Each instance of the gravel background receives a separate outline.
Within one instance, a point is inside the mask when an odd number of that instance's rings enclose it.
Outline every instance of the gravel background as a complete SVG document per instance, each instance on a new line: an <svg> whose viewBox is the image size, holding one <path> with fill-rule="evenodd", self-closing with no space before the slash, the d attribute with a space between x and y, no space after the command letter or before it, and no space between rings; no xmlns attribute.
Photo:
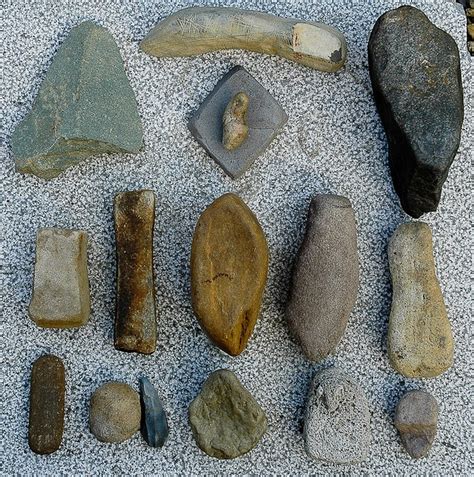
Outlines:
<svg viewBox="0 0 474 477"><path fill-rule="evenodd" d="M391 293L387 257L387 241L398 224L411 219L402 212L388 172L386 139L374 106L368 73L366 46L371 27L381 13L402 2L351 0L202 2L246 7L333 24L345 33L350 48L347 68L336 74L323 74L276 57L232 51L191 58L158 60L139 51L138 42L160 18L190 4L184 1L2 1L3 29L1 33L2 63L1 97L4 138L0 163L2 182L2 268L1 381L2 421L0 471L3 475L117 474L272 475L328 474L471 475L474 471L472 400L472 265L471 187L467 179L473 148L473 66L465 50L465 17L460 7L444 0L405 2L420 6L436 24L453 34L461 51L466 111L461 147L446 182L438 212L423 217L433 228L437 269L456 340L455 365L440 378L424 381L405 379L390 368L386 352L386 335ZM15 173L9 143L13 129L29 110L55 51L72 26L89 18L108 28L118 42L131 83L135 90L144 127L145 149L137 156L98 156L48 182ZM209 343L193 316L190 305L189 260L192 231L201 211L214 199L226 191L238 192L256 213L267 236L271 255L270 269L263 310L247 349L238 359L225 356ZM334 192L350 197L356 211L359 239L361 285L357 304L337 354L318 366L309 364L289 336L283 314L292 262L301 240L309 198L316 192ZM130 355L113 349L115 257L112 211L113 197L117 192L147 187L158 195L154 261L159 315L159 348L153 356ZM230 180L192 138L185 124L220 78L235 65L242 65L281 102L290 120L268 150L240 180ZM351 467L337 467L310 461L304 453L301 427L305 400L311 378L319 368L336 364L354 376L366 391L372 415L373 442L366 463ZM36 229L47 226L79 228L89 231L89 266L93 312L87 325L77 330L46 330L37 328L26 314L31 293ZM269 430L255 450L234 461L218 461L202 453L195 444L187 421L187 407L210 372L221 367L232 368L261 404L269 418ZM138 376L148 374L164 401L170 424L170 438L162 451L148 447L139 434L121 445L100 444L88 431L88 401L95 388L110 379L123 380L138 389ZM27 444L29 377L32 361L47 351L63 358L67 372L67 409L63 444L57 453L44 457L33 454ZM439 400L441 410L438 435L429 458L414 462L404 452L392 423L395 404L407 389L426 388Z"/></svg>

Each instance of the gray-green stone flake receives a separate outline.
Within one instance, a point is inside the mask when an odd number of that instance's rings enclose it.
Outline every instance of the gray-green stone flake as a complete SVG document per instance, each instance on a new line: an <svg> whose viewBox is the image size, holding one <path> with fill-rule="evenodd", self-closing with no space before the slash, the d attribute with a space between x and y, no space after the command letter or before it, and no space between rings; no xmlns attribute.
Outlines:
<svg viewBox="0 0 474 477"><path fill-rule="evenodd" d="M48 71L30 112L17 127L12 136L12 147L17 171L32 174L45 179L54 178L66 169L93 155L107 153L137 153L143 144L142 128L134 93L126 76L119 50L111 34L106 29L87 20L73 29L60 47Z"/></svg>

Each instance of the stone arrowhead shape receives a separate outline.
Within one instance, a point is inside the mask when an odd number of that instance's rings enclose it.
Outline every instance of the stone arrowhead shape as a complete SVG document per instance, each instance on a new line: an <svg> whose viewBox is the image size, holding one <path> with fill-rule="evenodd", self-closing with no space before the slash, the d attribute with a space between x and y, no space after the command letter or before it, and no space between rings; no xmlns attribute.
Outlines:
<svg viewBox="0 0 474 477"><path fill-rule="evenodd" d="M142 422L141 431L144 438L149 445L153 447L162 447L166 441L169 432L166 414L161 401L156 390L146 376L139 379L140 387L142 410Z"/></svg>
<svg viewBox="0 0 474 477"><path fill-rule="evenodd" d="M259 312L267 276L268 264L268 250L265 236L256 217L243 201L236 194L226 194L215 200L203 213L196 226L193 239L191 257L191 288L193 309L202 327L217 346L232 356L238 355L243 351L254 328Z"/></svg>
<svg viewBox="0 0 474 477"><path fill-rule="evenodd" d="M381 16L376 23L371 34L368 47L370 73L375 99L387 136L389 147L389 160L394 186L403 208L407 213L416 218L427 212L436 210L440 199L442 187L459 146L463 119L463 95L458 47L451 36L431 23L424 13L412 6L402 6Z"/></svg>
<svg viewBox="0 0 474 477"><path fill-rule="evenodd" d="M104 28L88 21L72 29L69 35L60 47L48 71L30 112L14 131L12 138L12 147L17 171L48 179L54 178L67 168L78 163L91 155L122 152L137 153L143 144L142 129L135 96L125 73L120 52L111 34Z"/></svg>

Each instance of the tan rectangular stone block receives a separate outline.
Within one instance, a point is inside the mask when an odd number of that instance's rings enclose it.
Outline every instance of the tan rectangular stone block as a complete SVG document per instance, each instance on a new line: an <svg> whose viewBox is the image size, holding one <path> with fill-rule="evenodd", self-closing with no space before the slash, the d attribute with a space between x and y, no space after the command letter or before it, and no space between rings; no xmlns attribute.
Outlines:
<svg viewBox="0 0 474 477"><path fill-rule="evenodd" d="M90 300L87 261L87 233L83 231L53 228L38 229L36 245L36 257L33 292L29 310L30 317L39 327L56 328L64 328L77 327L86 323L90 314Z"/></svg>

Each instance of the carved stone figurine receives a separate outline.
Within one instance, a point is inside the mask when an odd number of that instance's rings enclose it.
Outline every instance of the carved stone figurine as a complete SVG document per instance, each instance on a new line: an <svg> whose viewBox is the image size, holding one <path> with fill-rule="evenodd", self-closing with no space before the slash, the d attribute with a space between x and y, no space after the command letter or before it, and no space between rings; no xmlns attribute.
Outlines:
<svg viewBox="0 0 474 477"><path fill-rule="evenodd" d="M230 100L223 114L223 139L222 139L224 148L228 150L233 150L237 148L245 141L248 136L249 129L247 123L247 113L249 102L249 96L244 92L239 92Z"/></svg>

